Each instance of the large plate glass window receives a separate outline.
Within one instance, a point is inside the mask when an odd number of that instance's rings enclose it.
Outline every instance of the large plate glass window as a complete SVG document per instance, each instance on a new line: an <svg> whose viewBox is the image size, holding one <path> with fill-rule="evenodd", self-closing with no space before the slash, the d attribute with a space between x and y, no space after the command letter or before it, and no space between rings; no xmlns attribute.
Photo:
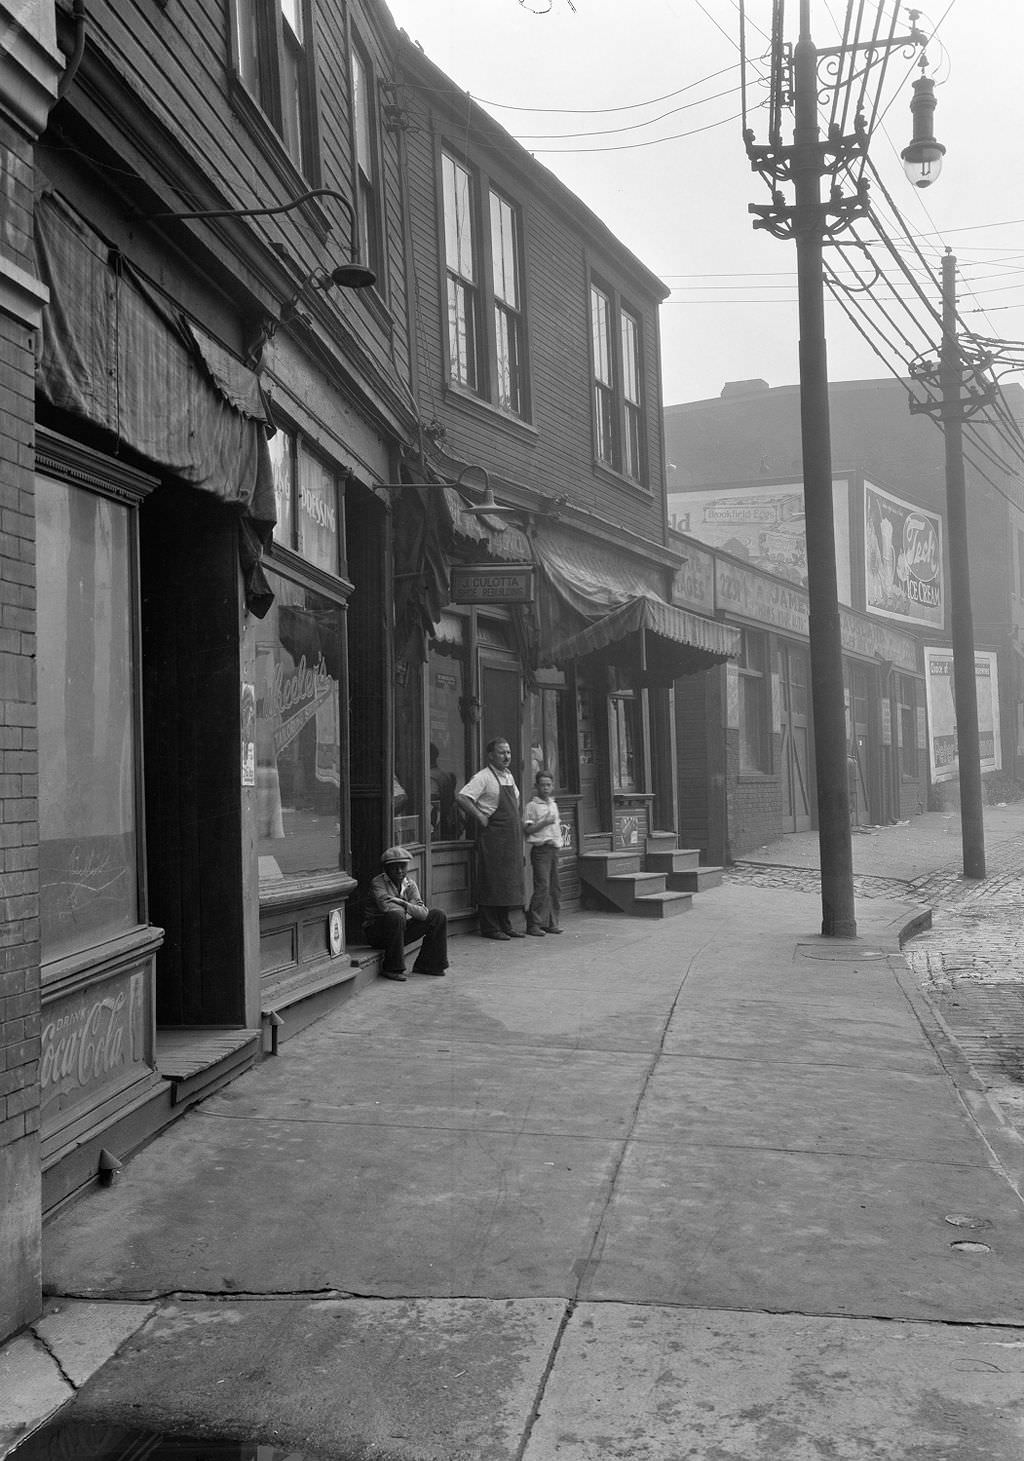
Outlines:
<svg viewBox="0 0 1024 1461"><path fill-rule="evenodd" d="M134 545L130 509L117 501L40 475L36 489L40 865L40 910L43 959L48 962L93 947L139 926L141 921L136 746L137 721L133 585Z"/></svg>
<svg viewBox="0 0 1024 1461"><path fill-rule="evenodd" d="M343 606L328 596L268 568L275 601L265 618L256 622L256 740L257 834L261 883L337 870L341 859L341 792L342 748L340 714L344 620Z"/></svg>
<svg viewBox="0 0 1024 1461"><path fill-rule="evenodd" d="M435 627L428 654L429 770L430 786L430 819L432 840L455 840L464 834L464 818L454 799L456 792L472 775L467 762L463 719L467 683L466 620L455 614L443 614Z"/></svg>

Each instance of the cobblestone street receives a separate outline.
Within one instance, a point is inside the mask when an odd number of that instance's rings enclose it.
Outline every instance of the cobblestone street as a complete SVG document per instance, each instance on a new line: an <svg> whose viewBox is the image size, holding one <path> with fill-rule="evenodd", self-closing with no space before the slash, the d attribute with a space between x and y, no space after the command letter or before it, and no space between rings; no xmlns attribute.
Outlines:
<svg viewBox="0 0 1024 1461"><path fill-rule="evenodd" d="M856 900L898 897L932 908L932 927L905 943L903 953L916 980L996 1107L1020 1136L1024 1135L1024 839L1012 831L986 831L986 878L978 883L961 877L959 826L950 824L950 862L914 879L856 873L854 883ZM728 879L763 886L777 886L815 892L821 887L817 868L759 861L757 854L728 868ZM893 833L885 827L855 837L856 852L874 835L880 848ZM806 843L793 841L796 856L806 860ZM784 844L773 844L772 857L784 858ZM855 861L871 861L870 854Z"/></svg>

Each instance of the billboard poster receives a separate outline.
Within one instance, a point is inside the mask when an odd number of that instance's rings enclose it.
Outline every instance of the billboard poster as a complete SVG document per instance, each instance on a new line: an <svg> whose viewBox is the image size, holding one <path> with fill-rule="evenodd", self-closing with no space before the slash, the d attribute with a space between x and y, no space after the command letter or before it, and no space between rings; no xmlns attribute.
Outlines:
<svg viewBox="0 0 1024 1461"><path fill-rule="evenodd" d="M925 646L924 653L929 755L931 780L936 783L955 779L958 774L957 745L952 652L950 648ZM993 651L975 651L975 668L979 737L980 765L982 772L1001 769L1001 752L998 701L997 657Z"/></svg>
<svg viewBox="0 0 1024 1461"><path fill-rule="evenodd" d="M904 501L865 481L864 488L865 578L865 607L867 612L903 622L941 629L944 623L945 605L940 517Z"/></svg>
<svg viewBox="0 0 1024 1461"><path fill-rule="evenodd" d="M808 586L803 483L794 483L712 488L668 494L670 527L746 562L751 566L786 579L804 589ZM838 591L839 602L851 604L851 588L848 481L842 479L833 481L833 493Z"/></svg>

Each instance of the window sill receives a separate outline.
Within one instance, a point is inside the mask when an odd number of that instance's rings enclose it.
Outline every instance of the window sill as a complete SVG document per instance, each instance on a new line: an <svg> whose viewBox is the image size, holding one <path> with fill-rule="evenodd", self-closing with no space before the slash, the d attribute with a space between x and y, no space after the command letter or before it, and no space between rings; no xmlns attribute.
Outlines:
<svg viewBox="0 0 1024 1461"><path fill-rule="evenodd" d="M505 430L510 434L534 440L539 440L539 431L530 422L506 412L448 380L445 389L445 403L479 416L490 424Z"/></svg>
<svg viewBox="0 0 1024 1461"><path fill-rule="evenodd" d="M594 475L607 481L619 487L625 487L647 499L653 499L653 492L651 486L647 483L636 480L596 459L592 462Z"/></svg>
<svg viewBox="0 0 1024 1461"><path fill-rule="evenodd" d="M261 915L321 902L347 899L357 888L358 884L347 872L339 872L302 875L261 883L259 897Z"/></svg>

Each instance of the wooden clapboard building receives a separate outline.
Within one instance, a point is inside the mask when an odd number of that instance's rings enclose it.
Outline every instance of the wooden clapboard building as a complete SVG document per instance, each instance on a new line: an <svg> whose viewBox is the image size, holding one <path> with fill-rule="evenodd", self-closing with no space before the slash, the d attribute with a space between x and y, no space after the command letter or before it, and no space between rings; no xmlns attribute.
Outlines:
<svg viewBox="0 0 1024 1461"><path fill-rule="evenodd" d="M413 368L422 424L418 450L404 465L405 487L396 490L396 659L395 770L402 797L393 822L396 839L415 848L431 898L457 920L473 914L472 844L450 795L482 762L487 742L500 734L510 740L517 779L527 790L541 765L552 772L563 821L562 874L570 894L657 917L683 908L698 876L676 845L671 683L725 659L736 645L736 632L672 602L681 556L668 540L665 504L658 307L668 291L587 208L412 44L402 38L392 116L402 132L410 224L409 291L415 295Z"/></svg>
<svg viewBox="0 0 1024 1461"><path fill-rule="evenodd" d="M35 151L34 267L46 291L36 377L35 534L37 548L41 1037L38 1067L44 1206L51 1209L212 1087L287 1033L358 975L345 944L344 910L362 872L354 847L376 856L390 832L391 786L383 761L352 760L351 747L388 743L389 506L385 490L413 433L397 137L382 124L378 88L390 75L395 26L380 5L184 0L172 7L98 0L63 42L76 59Z"/></svg>

